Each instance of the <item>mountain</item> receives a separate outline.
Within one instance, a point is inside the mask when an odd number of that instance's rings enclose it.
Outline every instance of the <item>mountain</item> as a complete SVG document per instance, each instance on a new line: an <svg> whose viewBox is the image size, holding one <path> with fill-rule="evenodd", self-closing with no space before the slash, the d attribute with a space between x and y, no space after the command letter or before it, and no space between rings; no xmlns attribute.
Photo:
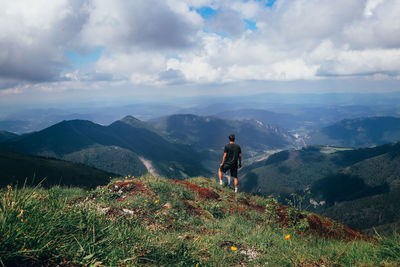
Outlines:
<svg viewBox="0 0 400 267"><path fill-rule="evenodd" d="M226 111L214 114L214 116L222 119L231 120L257 120L262 122L265 124L275 125L285 129L291 130L300 128L304 125L304 121L299 117L295 115L290 114L278 113L266 110L258 109L241 109L239 110Z"/></svg>
<svg viewBox="0 0 400 267"><path fill-rule="evenodd" d="M242 180L246 190L256 193L269 194L275 193L288 195L314 185L317 181L337 175L339 180L344 176L358 177L366 185L373 187L382 185L386 183L391 183L399 178L397 156L400 151L400 143L393 143L371 148L359 148L361 149L310 146L297 150L286 150L271 155L267 158L253 163L241 169L239 176L243 177ZM332 199L333 202L339 199ZM329 178L325 181L329 182Z"/></svg>
<svg viewBox="0 0 400 267"><path fill-rule="evenodd" d="M86 164L103 170L124 175L128 175L130 174L136 176L146 173L147 169L138 155L132 151L118 146L105 146L97 144L88 148L82 149L78 151L63 155L59 158L61 158L68 161Z"/></svg>
<svg viewBox="0 0 400 267"><path fill-rule="evenodd" d="M388 224L395 225L400 223L400 216L395 211L400 210L400 202L391 200L397 199L400 192L400 143L393 143L371 148L349 149L329 147L307 147L300 150L283 151L272 155L265 159L245 167L240 171L239 175L244 190L265 195L272 194L279 194L282 201L288 198L297 201L302 198L302 205L308 205L310 210L323 214L359 229L368 229ZM291 193L296 193L298 199L293 199ZM364 215L360 215L364 209ZM313 203L314 208L309 204Z"/></svg>
<svg viewBox="0 0 400 267"><path fill-rule="evenodd" d="M80 164L72 163L60 160L46 158L19 154L12 152L0 150L0 187L17 184L20 186L24 185L26 180L27 185L36 185L44 179L42 184L46 186L59 185L76 186L95 187L98 185L103 185L110 181L109 176L115 176L115 174L90 167Z"/></svg>
<svg viewBox="0 0 400 267"><path fill-rule="evenodd" d="M348 201L343 201L325 209L321 210L321 214L325 215L357 228L372 233L376 231L380 233L391 233L399 229L400 223L400 215L398 212L400 208L400 143L378 147L383 153L375 153L379 155L373 155L344 169L343 174L347 177L353 177L362 183L358 185L359 190L350 193L347 197L353 193L359 194ZM329 185L330 189L324 194L332 194L333 187ZM367 153L375 152L375 149L367 149ZM338 191L344 191L343 186L336 189ZM338 184L337 178L332 182ZM346 157L354 158L353 154Z"/></svg>
<svg viewBox="0 0 400 267"><path fill-rule="evenodd" d="M132 126L132 119L127 118L113 123L107 127L109 131L117 134L116 144L124 148L126 148L147 159L150 160L159 172L159 173L168 177L179 177L183 178L191 176L195 176L205 174L209 174L200 163L201 155L186 144L177 144L169 141L160 135L154 130L148 130L150 126L146 127L137 127Z"/></svg>
<svg viewBox="0 0 400 267"><path fill-rule="evenodd" d="M215 150L220 151L228 141L228 137L231 133L235 133L237 143L241 145L245 155L251 155L255 153L262 153L266 150L290 147L296 145L296 138L291 135L286 131L280 128L266 124L262 122L254 120L243 120L239 121L227 120L209 116L199 116L188 114L178 114L165 117L160 119L149 121L153 127L163 133L176 142L192 145L198 149Z"/></svg>
<svg viewBox="0 0 400 267"><path fill-rule="evenodd" d="M340 146L351 147L361 147L379 145L387 143L400 141L400 118L392 117L367 117L369 118L347 119L313 132L312 131L305 140L308 144Z"/></svg>
<svg viewBox="0 0 400 267"><path fill-rule="evenodd" d="M19 135L10 132L4 131L0 131L0 143L13 138L17 137Z"/></svg>
<svg viewBox="0 0 400 267"><path fill-rule="evenodd" d="M241 192L235 193L229 187L222 187L215 181L202 177L192 178L184 181L158 178L147 175L138 178L121 180L113 179L106 185L87 191L79 188L19 189L9 188L0 190L1 215L3 227L0 227L0 257L3 265L8 266L162 266L397 266L400 259L398 251L400 247L399 236L381 237L368 235L325 217L280 204L273 198L265 198Z"/></svg>
<svg viewBox="0 0 400 267"><path fill-rule="evenodd" d="M267 195L272 194L280 194L283 198L299 190L302 190L316 181L323 178L330 173L334 173L340 170L342 166L332 160L332 155L323 152L317 147L308 147L298 150L286 150L271 155L266 159L261 160L242 168L238 173L245 191Z"/></svg>
<svg viewBox="0 0 400 267"><path fill-rule="evenodd" d="M146 120L168 114L172 114L177 112L179 108L169 105L158 103L121 105L121 103L116 104L115 106L101 105L99 107L98 103L87 103L81 106L58 108L32 108L24 109L14 112L3 111L0 115L0 130L5 130L21 134L42 130L65 120L88 120L103 125L107 125L121 118L127 114L134 114L134 116L143 120Z"/></svg>
<svg viewBox="0 0 400 267"><path fill-rule="evenodd" d="M109 171L116 172L123 175L130 174L138 176L147 171L145 163L156 169L157 173L170 177L184 177L208 173L196 161L198 154L189 147L185 145L173 144L132 117L125 117L124 119L115 122L108 126L99 125L89 121L75 120L62 122L38 132L18 137L2 144L4 149L27 154L47 156L88 164ZM134 165L138 167L133 169Z"/></svg>

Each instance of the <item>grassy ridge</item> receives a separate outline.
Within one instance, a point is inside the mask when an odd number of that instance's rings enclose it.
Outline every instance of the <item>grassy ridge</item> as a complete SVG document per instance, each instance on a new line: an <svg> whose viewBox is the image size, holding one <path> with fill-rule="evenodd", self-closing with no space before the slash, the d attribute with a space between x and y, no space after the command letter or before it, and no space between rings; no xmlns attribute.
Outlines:
<svg viewBox="0 0 400 267"><path fill-rule="evenodd" d="M397 235L388 239L372 239L327 219L279 205L273 198L264 198L242 193L234 194L228 187L221 187L213 181L203 178L194 178L183 182L145 176L123 181L112 180L107 186L88 191L77 188L54 187L47 190L39 188L3 189L0 194L0 264L21 266L66 264L85 265L144 265L153 266L164 265L187 266L233 265L310 266L324 266L396 265L400 260L400 239ZM317 218L320 223L318 230L309 218Z"/></svg>

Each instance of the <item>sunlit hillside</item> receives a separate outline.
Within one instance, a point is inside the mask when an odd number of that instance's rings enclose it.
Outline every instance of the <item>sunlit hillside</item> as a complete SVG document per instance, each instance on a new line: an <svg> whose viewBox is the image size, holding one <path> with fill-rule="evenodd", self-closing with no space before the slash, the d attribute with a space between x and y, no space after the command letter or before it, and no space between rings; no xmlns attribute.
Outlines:
<svg viewBox="0 0 400 267"><path fill-rule="evenodd" d="M264 198L244 193L234 193L228 186L222 187L214 181L204 178L193 178L186 181L157 178L148 175L138 178L114 179L108 184L89 191L78 188L25 188L19 189L10 187L2 189L0 196L0 262L6 266L53 266L57 265L72 266L158 266L162 265L177 266L345 266L395 266L400 260L400 238L397 234L388 239L367 235L324 217L279 204L272 198Z"/></svg>

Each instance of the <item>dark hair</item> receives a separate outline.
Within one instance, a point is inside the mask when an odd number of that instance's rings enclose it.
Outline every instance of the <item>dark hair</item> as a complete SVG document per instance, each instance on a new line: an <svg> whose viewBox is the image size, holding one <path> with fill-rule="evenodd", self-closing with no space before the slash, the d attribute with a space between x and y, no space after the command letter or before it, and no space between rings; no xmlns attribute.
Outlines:
<svg viewBox="0 0 400 267"><path fill-rule="evenodd" d="M233 142L234 140L235 142L235 136L236 135L233 134L229 135L229 140Z"/></svg>

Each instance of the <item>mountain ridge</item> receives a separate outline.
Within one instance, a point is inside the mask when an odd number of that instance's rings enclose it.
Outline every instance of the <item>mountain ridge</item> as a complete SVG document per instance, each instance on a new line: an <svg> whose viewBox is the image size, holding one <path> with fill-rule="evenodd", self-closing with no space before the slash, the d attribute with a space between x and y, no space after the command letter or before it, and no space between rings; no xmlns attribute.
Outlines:
<svg viewBox="0 0 400 267"><path fill-rule="evenodd" d="M316 131L311 132L305 139L307 144L314 145L325 145L350 147L364 147L380 145L387 143L400 141L400 118L396 117L384 116L386 117L364 117L353 119L346 119Z"/></svg>
<svg viewBox="0 0 400 267"><path fill-rule="evenodd" d="M21 153L62 158L66 155L69 160L75 161L83 158L77 152L81 153L100 146L116 146L130 150L137 155L142 156L147 160L151 160L161 174L168 176L178 176L176 177L194 176L208 173L200 166L194 169L195 163L193 157L197 157L197 153L191 150L189 146L174 144L170 142L154 131L149 130L148 127L136 127L140 124L134 117L125 117L125 121L118 120L107 126L103 126L86 120L81 120L63 121L41 131L21 136L2 143L1 146L5 149ZM133 164L143 169L145 167L138 157ZM79 156L75 160L71 159L73 153ZM122 173L131 171L126 168ZM90 163L90 162L82 160L81 162ZM144 174L141 172L136 174L139 175ZM99 150L98 154L102 155Z"/></svg>

